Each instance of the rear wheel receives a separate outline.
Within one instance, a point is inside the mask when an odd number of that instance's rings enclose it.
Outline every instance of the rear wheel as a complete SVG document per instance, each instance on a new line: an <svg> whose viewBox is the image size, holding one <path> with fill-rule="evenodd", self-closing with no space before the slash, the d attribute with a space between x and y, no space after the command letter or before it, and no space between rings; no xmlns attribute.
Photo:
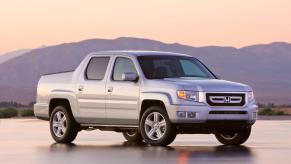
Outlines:
<svg viewBox="0 0 291 164"><path fill-rule="evenodd" d="M124 132L123 131L123 135L126 140L132 142L142 142L142 140L143 140L141 135L139 131L135 129L131 130L128 131Z"/></svg>
<svg viewBox="0 0 291 164"><path fill-rule="evenodd" d="M226 145L240 145L247 141L251 133L251 127L243 129L242 129L238 131L230 131L222 133L216 133L215 135L218 141L223 144Z"/></svg>
<svg viewBox="0 0 291 164"><path fill-rule="evenodd" d="M61 106L58 106L53 109L50 119L50 129L51 135L56 142L59 143L70 143L75 139L77 135L79 130L78 125L75 121L72 115L65 107Z"/></svg>
<svg viewBox="0 0 291 164"><path fill-rule="evenodd" d="M140 123L140 128L141 134L146 143L147 143L153 146L165 146L171 143L172 143L176 136L176 133L175 128L171 123L165 110L161 107L157 106L152 106L154 107L149 107L143 114Z"/></svg>

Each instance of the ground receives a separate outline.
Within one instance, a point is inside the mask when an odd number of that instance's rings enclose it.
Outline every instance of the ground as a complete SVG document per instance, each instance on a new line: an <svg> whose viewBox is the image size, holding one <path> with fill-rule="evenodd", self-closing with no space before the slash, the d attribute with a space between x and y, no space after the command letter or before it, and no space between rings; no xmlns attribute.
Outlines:
<svg viewBox="0 0 291 164"><path fill-rule="evenodd" d="M95 163L99 164L122 163L147 163L152 164L157 163L177 163L181 164L188 163L278 163L290 163L291 155L291 120L282 121L270 120L259 120L253 127L253 131L249 140L242 146L237 147L223 146L217 142L213 135L178 135L175 141L167 147L153 147L142 144L138 145L126 142L123 138L121 134L113 132L93 131L82 131L75 140L74 144L68 145L57 144L51 139L47 122L34 119L2 119L0 122L0 162L5 164L14 163L26 163L35 164L48 163L52 164L59 163L66 163L70 164L77 163Z"/></svg>

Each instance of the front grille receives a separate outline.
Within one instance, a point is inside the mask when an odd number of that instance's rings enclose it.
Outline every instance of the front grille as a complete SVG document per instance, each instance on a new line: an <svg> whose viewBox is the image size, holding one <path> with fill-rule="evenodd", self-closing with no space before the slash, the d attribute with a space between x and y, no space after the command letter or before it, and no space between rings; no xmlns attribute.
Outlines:
<svg viewBox="0 0 291 164"><path fill-rule="evenodd" d="M206 97L207 103L211 106L243 106L245 103L245 94L241 93L206 93Z"/></svg>

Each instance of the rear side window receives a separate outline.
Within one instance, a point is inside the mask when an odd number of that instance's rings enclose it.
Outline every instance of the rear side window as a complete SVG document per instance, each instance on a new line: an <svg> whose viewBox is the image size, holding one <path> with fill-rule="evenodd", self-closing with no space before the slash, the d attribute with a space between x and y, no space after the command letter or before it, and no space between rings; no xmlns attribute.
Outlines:
<svg viewBox="0 0 291 164"><path fill-rule="evenodd" d="M91 80L102 80L104 77L108 64L110 57L92 57L87 67L85 74L86 79Z"/></svg>

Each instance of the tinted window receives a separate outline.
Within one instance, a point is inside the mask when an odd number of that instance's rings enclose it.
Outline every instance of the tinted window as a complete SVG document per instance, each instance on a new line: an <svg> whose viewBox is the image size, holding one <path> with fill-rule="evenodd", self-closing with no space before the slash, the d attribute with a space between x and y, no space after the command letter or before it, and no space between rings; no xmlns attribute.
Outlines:
<svg viewBox="0 0 291 164"><path fill-rule="evenodd" d="M108 57L92 57L87 67L85 75L88 80L102 80L104 77L108 64L110 58Z"/></svg>
<svg viewBox="0 0 291 164"><path fill-rule="evenodd" d="M186 76L204 77L205 75L204 71L196 64L188 60L180 60L181 65L184 73Z"/></svg>
<svg viewBox="0 0 291 164"><path fill-rule="evenodd" d="M113 80L119 81L122 80L122 74L126 72L132 72L136 73L136 70L133 62L128 58L118 57L115 62L114 68L113 71Z"/></svg>
<svg viewBox="0 0 291 164"><path fill-rule="evenodd" d="M154 55L152 56L139 56L138 59L139 62L143 72L147 79L153 79L174 78L186 77L190 77L211 78L215 78L211 72L199 61L196 59L191 57L181 56L167 56L163 55L163 56Z"/></svg>

